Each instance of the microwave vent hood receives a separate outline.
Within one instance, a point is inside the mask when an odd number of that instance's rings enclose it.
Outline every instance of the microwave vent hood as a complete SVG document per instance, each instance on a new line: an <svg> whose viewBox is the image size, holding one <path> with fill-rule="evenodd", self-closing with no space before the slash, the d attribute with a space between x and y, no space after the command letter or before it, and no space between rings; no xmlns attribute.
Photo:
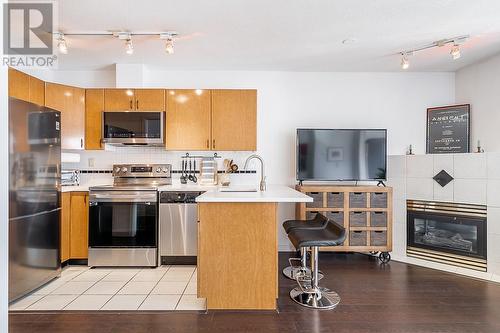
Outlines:
<svg viewBox="0 0 500 333"><path fill-rule="evenodd" d="M112 112L104 111L102 122L102 134L103 142L110 145L143 146L164 146L164 112L158 111L142 111L138 112L132 111L114 111Z"/></svg>

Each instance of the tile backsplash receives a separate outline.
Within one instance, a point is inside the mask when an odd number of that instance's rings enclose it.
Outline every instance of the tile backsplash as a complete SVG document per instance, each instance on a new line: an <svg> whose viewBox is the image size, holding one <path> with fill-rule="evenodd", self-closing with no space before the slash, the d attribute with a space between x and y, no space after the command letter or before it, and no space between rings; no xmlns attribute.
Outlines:
<svg viewBox="0 0 500 333"><path fill-rule="evenodd" d="M167 151L161 147L128 147L106 146L105 150L88 151L68 150L62 152L67 153L77 154L81 157L79 162L62 162L62 169L77 169L95 172L82 173L80 179L81 184L106 184L112 182L112 175L104 171L111 171L113 164L128 163L162 163L171 164L173 170L181 170L181 157L185 156L186 152L178 151ZM221 158L216 159L218 166L218 170L223 170L223 159L231 159L239 166L239 170L243 170L244 165L246 158L253 152L229 152L224 151L216 153ZM257 181L258 177L255 173L251 174L231 174L231 183L248 183ZM204 156L208 157L213 156L215 152L203 151L188 151L189 155ZM259 166L253 160L249 166L249 170L259 170ZM173 173L174 180L181 176L177 173ZM197 160L197 167L199 171L199 160Z"/></svg>

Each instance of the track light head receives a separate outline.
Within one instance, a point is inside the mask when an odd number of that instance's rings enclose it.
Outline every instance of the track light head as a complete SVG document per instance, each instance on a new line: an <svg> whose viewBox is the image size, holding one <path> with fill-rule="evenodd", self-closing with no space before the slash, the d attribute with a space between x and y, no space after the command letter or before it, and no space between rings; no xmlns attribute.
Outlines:
<svg viewBox="0 0 500 333"><path fill-rule="evenodd" d="M60 53L65 54L69 53L68 52L67 44L63 33L58 33L57 42L57 47Z"/></svg>
<svg viewBox="0 0 500 333"><path fill-rule="evenodd" d="M401 68L404 70L408 69L410 65L408 58L408 54L406 53L401 53L402 58L401 59Z"/></svg>
<svg viewBox="0 0 500 333"><path fill-rule="evenodd" d="M171 31L172 32L168 32L160 33L160 39L165 40L165 52L168 54L173 54L174 52L174 39L178 34L177 32Z"/></svg>
<svg viewBox="0 0 500 333"><path fill-rule="evenodd" d="M459 44L456 43L455 42L450 51L451 57L452 55L453 60L456 60L460 58L461 57L461 53L460 49Z"/></svg>
<svg viewBox="0 0 500 333"><path fill-rule="evenodd" d="M132 40L131 38L127 38L125 42L125 50L126 54L131 55L132 55L134 51L133 46Z"/></svg>

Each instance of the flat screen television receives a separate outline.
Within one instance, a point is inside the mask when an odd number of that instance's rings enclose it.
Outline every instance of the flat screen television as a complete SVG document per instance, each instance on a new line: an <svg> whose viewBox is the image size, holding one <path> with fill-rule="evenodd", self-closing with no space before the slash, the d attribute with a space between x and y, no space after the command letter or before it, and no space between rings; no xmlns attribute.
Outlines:
<svg viewBox="0 0 500 333"><path fill-rule="evenodd" d="M297 129L297 142L296 160L297 180L302 181L381 181L386 180L387 153L387 129Z"/></svg>

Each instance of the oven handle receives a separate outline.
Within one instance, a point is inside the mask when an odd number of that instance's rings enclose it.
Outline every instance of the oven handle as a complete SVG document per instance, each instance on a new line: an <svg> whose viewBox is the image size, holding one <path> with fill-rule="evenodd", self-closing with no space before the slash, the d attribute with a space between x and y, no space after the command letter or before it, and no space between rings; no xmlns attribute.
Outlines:
<svg viewBox="0 0 500 333"><path fill-rule="evenodd" d="M125 194L109 193L90 193L89 204L90 206L94 206L100 202L122 202L139 203L143 203L147 205L156 204L157 202L157 193L139 193L136 192L132 193Z"/></svg>

